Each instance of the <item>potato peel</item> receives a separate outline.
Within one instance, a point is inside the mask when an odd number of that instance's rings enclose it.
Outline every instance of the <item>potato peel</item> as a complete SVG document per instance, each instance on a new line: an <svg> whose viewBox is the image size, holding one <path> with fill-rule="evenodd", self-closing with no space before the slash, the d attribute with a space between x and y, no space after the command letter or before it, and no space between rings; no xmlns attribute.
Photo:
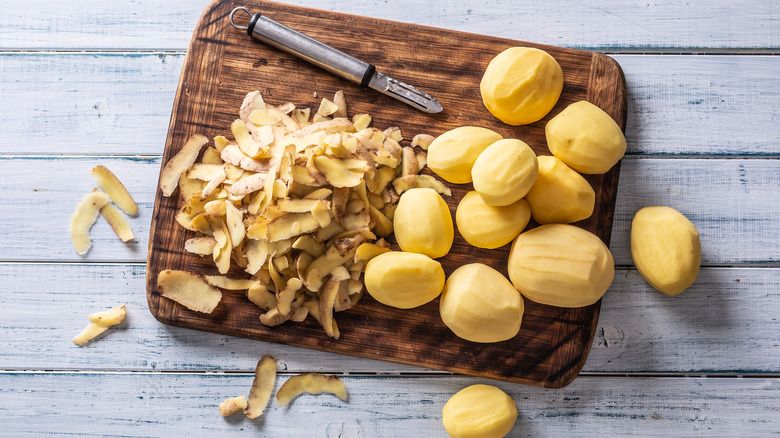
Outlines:
<svg viewBox="0 0 780 438"><path fill-rule="evenodd" d="M122 305L105 311L93 313L89 315L89 320L93 323L97 324L103 327L110 327L123 322L126 317L126 305Z"/></svg>
<svg viewBox="0 0 780 438"><path fill-rule="evenodd" d="M166 164L161 173L159 185L162 192L165 197L170 197L175 190L181 176L195 161L202 148L208 141L206 137L200 134L195 134L189 139L177 154L172 157Z"/></svg>
<svg viewBox="0 0 780 438"><path fill-rule="evenodd" d="M228 290L247 290L253 287L256 281L249 279L236 279L223 276L212 275L208 275L203 277L207 283L218 288Z"/></svg>
<svg viewBox="0 0 780 438"><path fill-rule="evenodd" d="M100 214L105 218L122 242L126 243L134 239L134 235L129 224L120 211L111 204L107 203L102 207L100 209Z"/></svg>
<svg viewBox="0 0 780 438"><path fill-rule="evenodd" d="M74 336L73 342L77 345L82 346L95 338L105 332L108 328L95 323L90 323L84 330L75 337Z"/></svg>
<svg viewBox="0 0 780 438"><path fill-rule="evenodd" d="M102 192L96 191L85 195L77 206L75 212L71 218L70 227L70 233L73 245L79 255L83 255L88 251L91 246L91 239L89 231L100 213L100 209L109 202L109 196Z"/></svg>
<svg viewBox="0 0 780 438"><path fill-rule="evenodd" d="M170 299L186 307L191 310L206 313L211 313L221 301L222 295L221 291L215 287L208 284L200 277L185 271L168 270L164 270L159 273L157 283L158 289L162 296Z"/></svg>
<svg viewBox="0 0 780 438"><path fill-rule="evenodd" d="M89 342L108 330L109 328L122 322L126 316L126 309L124 304L106 311L93 313L89 315L90 322L72 341L77 345L82 346Z"/></svg>
<svg viewBox="0 0 780 438"><path fill-rule="evenodd" d="M92 169L90 173L96 180L98 185L109 197L111 201L115 204L123 211L130 216L136 216L138 213L138 208L136 203L125 187L116 176L116 175L103 165L98 165Z"/></svg>
<svg viewBox="0 0 780 438"><path fill-rule="evenodd" d="M242 412L246 409L247 405L247 398L243 395L227 399L221 403L218 407L220 414L224 417L236 414Z"/></svg>
<svg viewBox="0 0 780 438"><path fill-rule="evenodd" d="M320 111L311 119L312 109L300 109L290 102L276 107L265 103L259 90L245 95L238 118L229 126L234 140L218 136L199 162L194 162L206 138L195 137L166 165L163 174L177 172L184 203L175 219L181 226L198 234L184 244L187 252L212 256L220 274L226 274L234 264L253 276L248 281L218 277L205 280L220 289L245 290L248 299L264 310L259 322L271 326L312 317L320 322L328 336L338 340L339 332L333 313L351 308L362 296L362 278L365 262L383 249L365 246L356 257L358 245L392 233L395 208L399 200L394 183L402 190L412 186L435 185L427 176L417 175L425 165L425 152L401 144L405 139L397 126L382 130L371 127L371 115L361 114L349 119L343 92L337 92L332 101L322 99ZM416 138L418 146L430 140L429 136ZM448 191L445 185L436 185L440 192ZM333 279L338 284L322 287ZM161 188L167 179L161 176Z"/></svg>
<svg viewBox="0 0 780 438"><path fill-rule="evenodd" d="M273 388L275 383L277 362L273 357L266 355L261 358L256 367L255 372L255 376L250 390L246 409L243 411L248 418L253 419L262 415L270 399Z"/></svg>
<svg viewBox="0 0 780 438"><path fill-rule="evenodd" d="M276 395L277 407L287 406L293 400L302 394L307 393L315 395L321 393L328 393L336 396L343 401L347 402L347 391L343 382L338 376L332 375L328 376L318 373L307 373L291 377L281 386Z"/></svg>

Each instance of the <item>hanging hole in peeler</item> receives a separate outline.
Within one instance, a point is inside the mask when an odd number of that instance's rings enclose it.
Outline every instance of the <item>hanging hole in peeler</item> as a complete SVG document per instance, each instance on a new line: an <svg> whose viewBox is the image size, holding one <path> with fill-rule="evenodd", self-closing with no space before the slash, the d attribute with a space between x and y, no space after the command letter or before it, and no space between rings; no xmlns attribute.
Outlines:
<svg viewBox="0 0 780 438"><path fill-rule="evenodd" d="M254 15L245 7L238 7L234 9L230 13L229 17L230 23L234 28L243 30L247 30L249 26L241 26L235 23L234 19L234 15L239 11L242 11L246 13L250 19Z"/></svg>

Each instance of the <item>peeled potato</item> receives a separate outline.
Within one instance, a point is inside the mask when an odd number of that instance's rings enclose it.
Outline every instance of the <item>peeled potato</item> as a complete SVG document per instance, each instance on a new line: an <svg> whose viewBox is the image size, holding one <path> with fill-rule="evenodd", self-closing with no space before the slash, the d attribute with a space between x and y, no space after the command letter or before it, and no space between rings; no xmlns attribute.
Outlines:
<svg viewBox="0 0 780 438"><path fill-rule="evenodd" d="M439 296L444 286L445 280L445 274L440 263L422 254L402 252L386 252L375 257L368 262L365 269L365 281L366 289L371 296L379 302L389 306L404 309L414 308L427 303Z"/></svg>
<svg viewBox="0 0 780 438"><path fill-rule="evenodd" d="M467 126L453 129L442 134L432 141L428 147L427 166L437 175L450 182L458 184L467 183L472 181L471 169L480 153L493 143L504 138L499 134L486 128Z"/></svg>
<svg viewBox="0 0 780 438"><path fill-rule="evenodd" d="M426 188L413 188L403 193L397 205L393 220L393 226L397 243L403 251L424 254L432 258L442 257L449 252L454 238L454 228L448 205L434 189Z"/></svg>
<svg viewBox="0 0 780 438"><path fill-rule="evenodd" d="M570 105L549 121L545 127L546 140L551 153L576 171L586 174L603 174L612 168L625 154L626 142L623 132L614 120L608 114L592 103L585 101L579 101Z"/></svg>
<svg viewBox="0 0 780 438"><path fill-rule="evenodd" d="M658 206L643 208L636 213L632 222L631 235L631 247L632 257L640 273L649 284L663 293L674 296L688 288L697 278L701 261L701 244L697 229L686 217L673 208Z"/></svg>
<svg viewBox="0 0 780 438"><path fill-rule="evenodd" d="M531 214L535 221L540 224L555 223L570 223L586 219L592 215L595 204L595 192L589 183L578 173L554 156L538 156L539 173L536 182L525 197L530 206Z"/></svg>
<svg viewBox="0 0 780 438"><path fill-rule="evenodd" d="M511 242L527 225L531 217L531 213L528 203L522 199L512 204L498 207L487 204L476 191L470 191L462 198L456 210L456 223L460 233L468 243L476 247L490 249L498 248Z"/></svg>
<svg viewBox="0 0 780 438"><path fill-rule="evenodd" d="M524 310L523 298L517 290L501 273L486 265L477 263L462 266L455 270L446 281L440 302L440 315L444 323L459 337L474 342L486 343L503 341L514 337L519 331Z"/></svg>
<svg viewBox="0 0 780 438"><path fill-rule="evenodd" d="M598 236L575 226L566 224L546 224L519 235L513 244L508 261L508 271L510 280L523 296L538 303L567 308L582 307L592 304L599 300L611 285L614 275L614 262L610 251Z"/></svg>
<svg viewBox="0 0 780 438"><path fill-rule="evenodd" d="M533 185L537 177L538 171L537 157L531 148L521 140L513 139L503 139L493 143L481 153L475 162L471 172L472 176L474 189L480 194L485 202L491 205L502 206L512 204L525 196Z"/></svg>
<svg viewBox="0 0 780 438"><path fill-rule="evenodd" d="M554 107L560 96L563 85L563 75L561 67L551 55L539 49L524 47L512 47L498 54L489 64L480 83L480 90L484 105L496 118L510 125L522 125L532 123L541 119Z"/></svg>
<svg viewBox="0 0 780 438"><path fill-rule="evenodd" d="M446 431L451 438L498 438L506 436L512 429L518 416L517 406L512 398L502 390L494 386L481 384L476 384L463 389L451 397L444 406L442 410L443 416L442 420Z"/></svg>

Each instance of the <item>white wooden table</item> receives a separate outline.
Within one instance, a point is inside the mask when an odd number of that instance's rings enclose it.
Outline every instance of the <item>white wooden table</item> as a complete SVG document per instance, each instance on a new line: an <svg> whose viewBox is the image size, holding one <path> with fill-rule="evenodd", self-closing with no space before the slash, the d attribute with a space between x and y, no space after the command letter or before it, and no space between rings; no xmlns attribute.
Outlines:
<svg viewBox="0 0 780 438"><path fill-rule="evenodd" d="M389 437L446 436L440 421L442 404L456 391L475 382L498 385L516 400L520 414L511 436L757 436L778 434L780 424L780 108L780 3L760 1L617 2L585 1L514 2L331 0L290 3L363 15L608 53L623 66L629 88L628 154L623 160L611 248L618 266L615 281L603 301L597 336L581 376L565 389L548 390L170 327L156 322L146 307L144 275L149 224L160 160L176 86L192 28L208 1L2 0L0 8L0 356L0 436L344 436ZM696 284L681 296L670 298L651 289L633 267L627 241L632 214L647 204L676 207L697 225L703 241L703 266ZM225 398L248 392L255 362L265 353L280 359L281 380L305 371L338 373L351 393L348 405L328 396L301 397L286 409L271 407L261 419L221 418L215 406ZM85 259L75 254L68 236L69 217L80 197L94 187L88 171L99 163L113 169L139 202L140 216L131 222L138 240L134 244L122 245L103 220L93 227L94 247ZM80 349L70 341L87 323L87 313L127 302L128 321L96 343Z"/></svg>

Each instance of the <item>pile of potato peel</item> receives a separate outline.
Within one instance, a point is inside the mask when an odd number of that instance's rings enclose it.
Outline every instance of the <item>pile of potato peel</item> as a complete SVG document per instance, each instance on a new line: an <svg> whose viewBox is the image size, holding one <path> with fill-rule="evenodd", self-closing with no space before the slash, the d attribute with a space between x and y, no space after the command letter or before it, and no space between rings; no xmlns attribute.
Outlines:
<svg viewBox="0 0 780 438"><path fill-rule="evenodd" d="M310 109L300 109L291 103L275 106L266 103L258 90L247 94L239 110L239 117L230 126L233 140L218 135L209 147L207 137L195 133L167 164L160 175L160 187L164 196L171 196L178 189L183 203L176 217L177 224L197 234L185 242L185 251L203 256L211 256L220 274L227 274L233 264L251 275L250 281L217 276L202 280L185 295L214 294L212 288L239 280L248 298L266 312L259 318L266 326L274 326L290 320L302 321L310 315L322 325L327 335L336 339L340 336L333 313L352 308L363 294L362 274L367 260L390 249L383 238L393 233L393 216L400 194L414 187L428 187L449 196L450 190L434 177L417 174L426 164L426 147L433 137L422 134L415 137L411 146L401 146L404 137L398 127L381 130L371 127L371 116L359 113L348 119L344 94L338 91L332 100L324 99L313 117ZM161 293L194 310L208 313L215 307L193 308L186 305L199 299L181 299L175 275L166 274L157 280Z"/></svg>

